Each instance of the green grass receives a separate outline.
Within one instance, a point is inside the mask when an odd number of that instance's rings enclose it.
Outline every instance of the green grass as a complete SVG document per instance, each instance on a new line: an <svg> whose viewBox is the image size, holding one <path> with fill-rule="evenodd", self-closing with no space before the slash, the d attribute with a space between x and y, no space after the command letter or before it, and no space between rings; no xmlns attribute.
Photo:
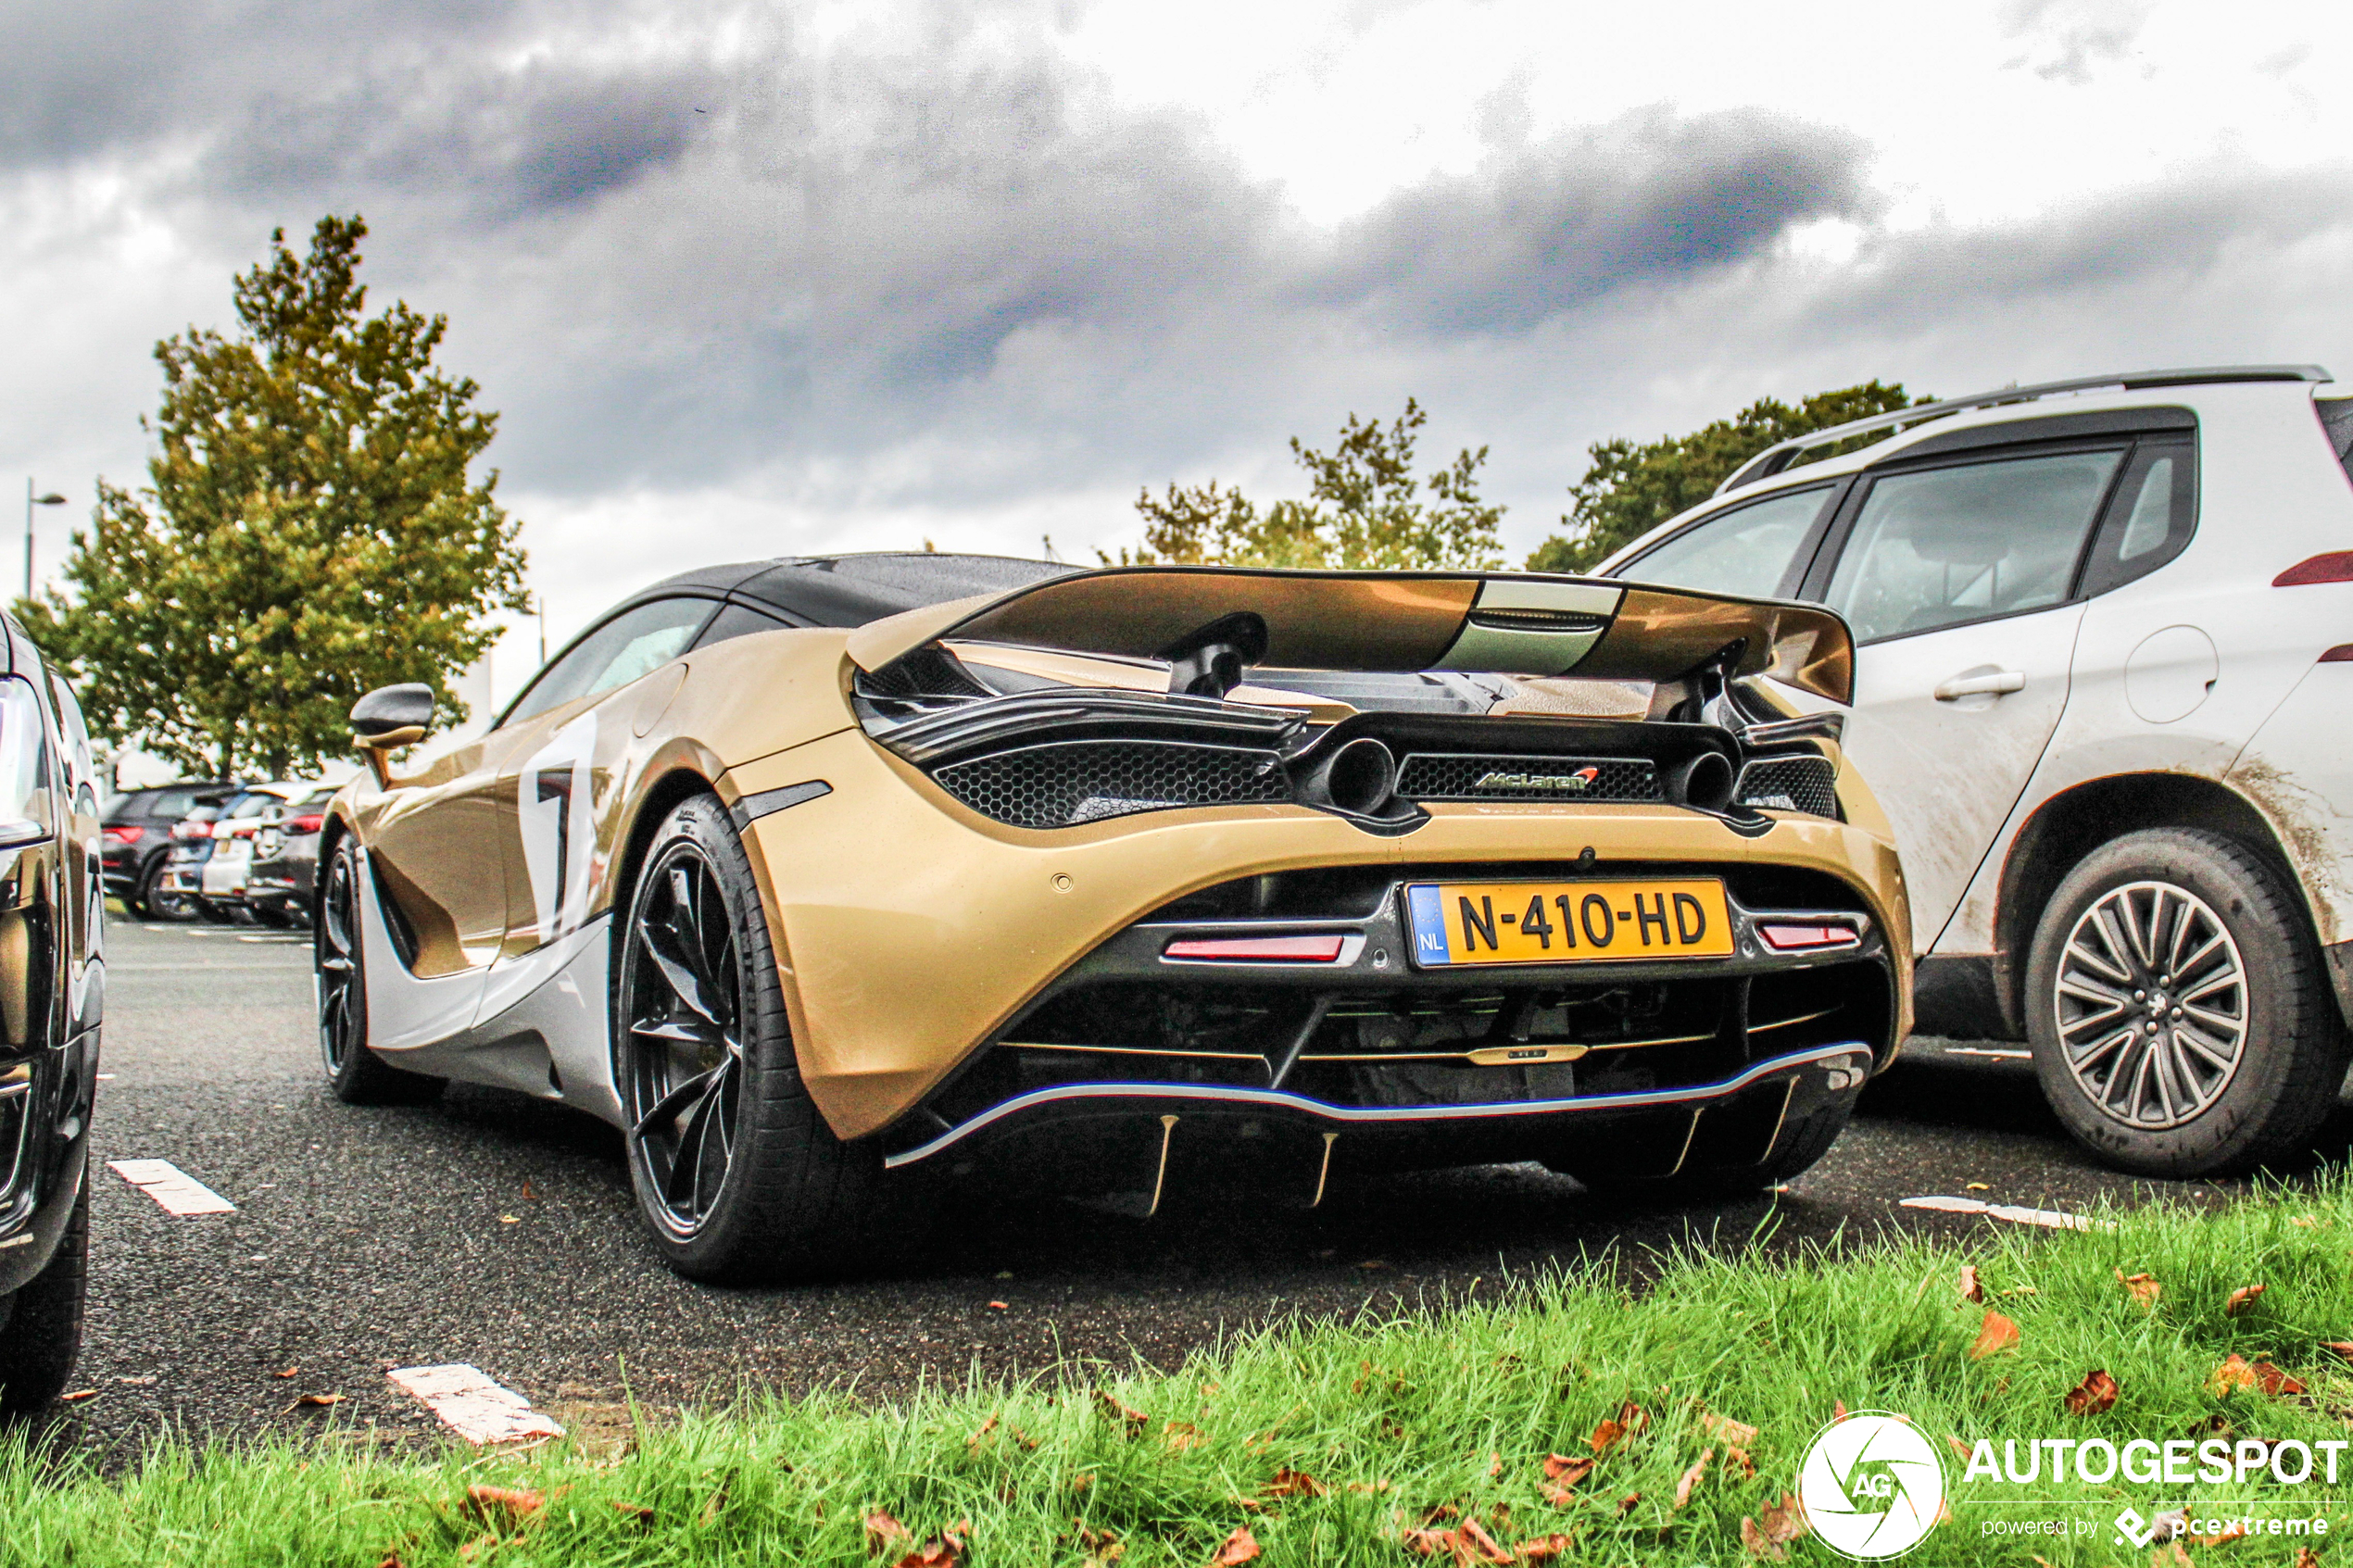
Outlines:
<svg viewBox="0 0 2353 1568"><path fill-rule="evenodd" d="M900 1404L765 1399L640 1430L633 1453L604 1465L570 1448L400 1460L327 1440L207 1453L167 1443L120 1479L37 1462L19 1448L0 1461L0 1568L405 1564L869 1564L861 1516L884 1508L921 1538L969 1520L968 1566L1080 1564L1088 1553L1075 1522L1124 1542L1121 1568L1204 1564L1239 1524L1253 1530L1265 1563L1410 1563L1399 1532L1435 1505L1456 1504L1506 1544L1559 1531L1577 1537L1568 1562L1680 1567L1744 1562L1739 1525L1793 1487L1803 1449L1837 1407L1903 1411L1935 1438L2145 1437L2352 1438L2353 1371L2319 1346L2353 1337L2353 1183L2336 1178L2208 1212L2161 1206L2116 1216L2116 1229L2075 1235L1986 1225L1957 1247L1899 1239L1800 1261L1681 1256L1637 1295L1603 1269L1524 1283L1502 1303L1428 1303L1390 1321L1271 1330L1165 1374L1143 1372L1101 1386L1148 1420L1136 1434L1084 1385L946 1388ZM1991 1487L1947 1470L1955 1516L1904 1562L2146 1563L2150 1553L2110 1544L2110 1520L2129 1502L2147 1515L2178 1502L2328 1517L2320 1560L2353 1562L2352 1452L2337 1484ZM1566 1508L1543 1498L1545 1454L1589 1455L1588 1436L1629 1399L1648 1412L1645 1429L1606 1452ZM2274 1363L2309 1385L2304 1399L2208 1391L2212 1372L2231 1353ZM533 1488L547 1502L490 1544L465 1505L469 1485ZM1986 1308L1958 1300L1954 1280L1966 1263L2020 1332L2016 1348L1969 1358ZM2094 1535L2022 1542L1982 1536L1985 1518L2045 1514L2090 1520ZM1755 1427L1753 1480L1727 1470L1707 1411ZM2063 1396L2096 1367L2121 1386L2113 1410L2082 1418L2062 1411ZM2218 1549L2211 1562L2289 1564L2292 1544L2248 1540ZM1314 1475L1325 1495L1261 1499L1279 1467ZM1681 1511L1671 1506L1679 1476L1710 1446L1718 1457ZM2117 1273L2155 1274L2164 1293L2148 1311L2117 1282ZM2094 1499L2071 1510L1985 1504L2019 1493ZM1809 1537L1791 1547L1792 1562L1838 1561ZM2225 1315L2233 1290L2266 1286L2250 1311ZM1171 1443L1172 1422L1198 1430L1197 1443Z"/></svg>

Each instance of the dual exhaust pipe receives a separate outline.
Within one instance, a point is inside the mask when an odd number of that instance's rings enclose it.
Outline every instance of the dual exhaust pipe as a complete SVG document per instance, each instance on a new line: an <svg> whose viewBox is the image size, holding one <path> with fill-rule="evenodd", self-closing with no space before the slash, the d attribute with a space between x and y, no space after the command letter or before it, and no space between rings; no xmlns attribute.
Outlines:
<svg viewBox="0 0 2353 1568"><path fill-rule="evenodd" d="M1370 736L1359 736L1338 746L1298 781L1298 797L1305 803L1329 809L1366 825L1379 824L1399 832L1416 824L1427 816L1416 804L1396 796L1399 771L1398 760L1387 743ZM1719 751L1705 750L1668 769L1665 782L1667 797L1676 803L1720 816L1733 816L1736 776L1730 761Z"/></svg>

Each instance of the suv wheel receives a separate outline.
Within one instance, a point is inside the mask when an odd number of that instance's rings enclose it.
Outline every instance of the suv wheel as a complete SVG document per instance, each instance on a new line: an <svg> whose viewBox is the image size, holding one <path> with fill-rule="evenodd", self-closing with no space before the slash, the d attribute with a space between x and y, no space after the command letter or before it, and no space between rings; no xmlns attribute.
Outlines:
<svg viewBox="0 0 2353 1568"><path fill-rule="evenodd" d="M2268 860L2239 841L2208 831L2170 829L2128 834L2093 851L2064 880L2045 909L2030 949L2025 1009L2035 1066L2045 1097L2074 1136L2108 1162L2137 1173L2181 1178L2233 1172L2301 1152L2332 1108L2347 1070L2347 1036L2296 893Z"/></svg>
<svg viewBox="0 0 2353 1568"><path fill-rule="evenodd" d="M87 1272L89 1191L85 1168L83 1185L57 1251L44 1271L8 1298L0 1298L0 1415L20 1415L40 1410L63 1392L77 1360L82 1336Z"/></svg>
<svg viewBox="0 0 2353 1568"><path fill-rule="evenodd" d="M194 917L195 911L185 895L162 891L160 885L169 857L168 850L157 854L151 859L132 897L126 901L133 912L144 919L171 922L184 921Z"/></svg>

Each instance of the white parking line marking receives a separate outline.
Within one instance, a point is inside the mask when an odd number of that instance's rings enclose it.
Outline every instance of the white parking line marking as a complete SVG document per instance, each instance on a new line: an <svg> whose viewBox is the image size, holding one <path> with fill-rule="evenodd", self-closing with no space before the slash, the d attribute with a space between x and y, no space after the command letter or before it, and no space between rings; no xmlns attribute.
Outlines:
<svg viewBox="0 0 2353 1568"><path fill-rule="evenodd" d="M182 1217L204 1214L235 1211L235 1205L163 1160L127 1160L108 1162L108 1168L153 1198L170 1214Z"/></svg>
<svg viewBox="0 0 2353 1568"><path fill-rule="evenodd" d="M1991 1204L1976 1198L1944 1196L1931 1196L1903 1198L1898 1206L1961 1214L1982 1215L2003 1221L2057 1229L2078 1230L2114 1230L2114 1223L2063 1212L2007 1205Z"/></svg>
<svg viewBox="0 0 2353 1568"><path fill-rule="evenodd" d="M1974 1047L1946 1047L1934 1054L1949 1056L1976 1057L1997 1060L2031 1060L2032 1053L2029 1050L1997 1049Z"/></svg>
<svg viewBox="0 0 2353 1568"><path fill-rule="evenodd" d="M468 1363L394 1369L386 1374L396 1385L420 1399L446 1424L477 1446L532 1437L561 1436L562 1428L543 1413L533 1410L524 1397L499 1385Z"/></svg>

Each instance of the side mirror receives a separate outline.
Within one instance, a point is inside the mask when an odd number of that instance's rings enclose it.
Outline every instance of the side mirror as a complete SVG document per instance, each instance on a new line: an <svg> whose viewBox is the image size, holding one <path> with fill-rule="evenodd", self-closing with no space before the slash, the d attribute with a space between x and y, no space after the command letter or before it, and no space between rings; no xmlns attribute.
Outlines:
<svg viewBox="0 0 2353 1568"><path fill-rule="evenodd" d="M385 753L423 739L435 709L432 687L419 682L380 687L363 696L350 710L349 721L355 746L364 754L380 787L389 786Z"/></svg>

